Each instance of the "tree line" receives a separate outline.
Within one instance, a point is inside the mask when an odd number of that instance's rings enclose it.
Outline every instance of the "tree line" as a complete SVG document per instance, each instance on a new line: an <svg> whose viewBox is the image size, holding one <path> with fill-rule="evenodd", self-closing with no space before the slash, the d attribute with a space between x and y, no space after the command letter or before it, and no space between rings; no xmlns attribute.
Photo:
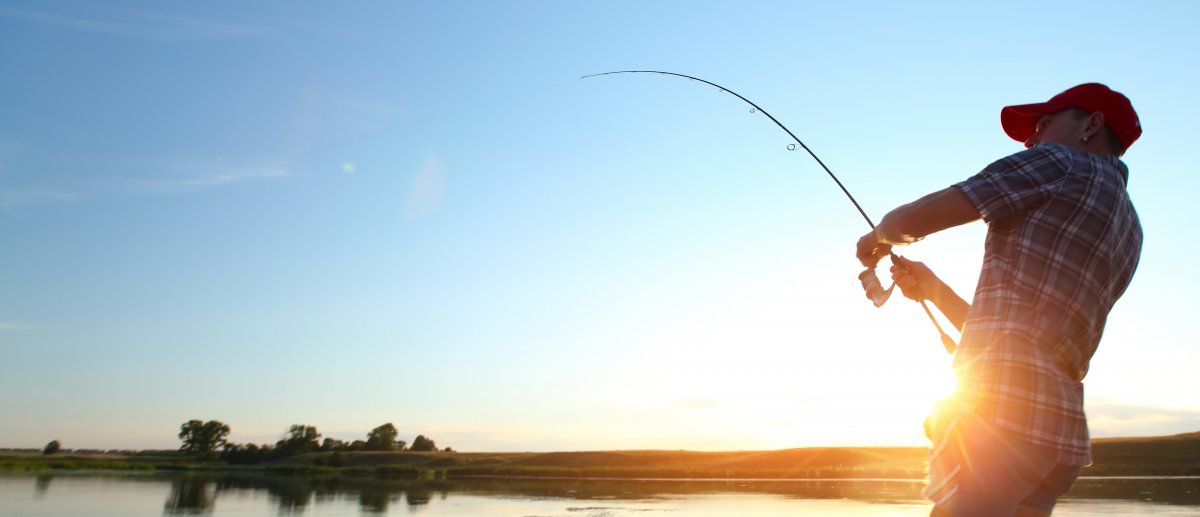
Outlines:
<svg viewBox="0 0 1200 517"><path fill-rule="evenodd" d="M345 441L327 437L321 440L322 435L316 427L302 424L292 424L282 439L273 444L236 444L226 440L231 431L230 426L220 421L189 420L181 425L178 437L183 442L179 450L202 460L222 460L230 464L251 464L271 461L302 454L318 452L384 451L439 451L436 442L423 435L418 435L411 444L398 439L398 431L392 423L386 423L371 430L364 440ZM446 447L443 451L454 452L452 448Z"/></svg>

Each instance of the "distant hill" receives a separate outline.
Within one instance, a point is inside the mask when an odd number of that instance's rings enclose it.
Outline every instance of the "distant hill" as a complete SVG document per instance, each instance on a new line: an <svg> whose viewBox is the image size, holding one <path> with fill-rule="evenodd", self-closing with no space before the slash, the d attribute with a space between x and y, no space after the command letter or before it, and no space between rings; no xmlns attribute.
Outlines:
<svg viewBox="0 0 1200 517"><path fill-rule="evenodd" d="M1093 453L1094 465L1085 470L1085 475L1200 475L1200 431L1169 436L1153 437L1109 438L1093 440Z"/></svg>

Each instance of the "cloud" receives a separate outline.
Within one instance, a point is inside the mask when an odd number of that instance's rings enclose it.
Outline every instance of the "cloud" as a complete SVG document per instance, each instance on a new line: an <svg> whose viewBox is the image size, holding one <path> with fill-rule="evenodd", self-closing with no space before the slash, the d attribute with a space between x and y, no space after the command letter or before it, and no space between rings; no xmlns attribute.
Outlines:
<svg viewBox="0 0 1200 517"><path fill-rule="evenodd" d="M76 193L62 189L31 186L17 187L10 187L0 186L0 208L22 207L46 203L70 201L77 197ZM20 145L17 141L0 137L0 175L4 175L10 172L15 172L15 168L10 166L18 152Z"/></svg>
<svg viewBox="0 0 1200 517"><path fill-rule="evenodd" d="M77 196L73 193L60 190L55 190L39 188L6 188L0 187L0 207L18 207L34 205L49 202L59 202L74 200Z"/></svg>
<svg viewBox="0 0 1200 517"><path fill-rule="evenodd" d="M93 33L162 40L180 40L221 39L250 36L266 33L266 29L258 26L217 21L213 20L130 9L109 9L104 12L94 12L91 16L74 14L68 15L46 11L8 7L0 7L0 16L24 20L45 25Z"/></svg>
<svg viewBox="0 0 1200 517"><path fill-rule="evenodd" d="M169 193L188 192L260 179L280 178L289 175L285 169L277 167L184 165L176 167L182 172L177 177L165 178L124 178L115 180L137 190L152 193Z"/></svg>
<svg viewBox="0 0 1200 517"><path fill-rule="evenodd" d="M0 331L18 330L22 330L34 328L32 326L18 322L8 321L0 321Z"/></svg>
<svg viewBox="0 0 1200 517"><path fill-rule="evenodd" d="M230 165L178 162L170 164L142 165L136 168L154 171L154 175L143 175L136 177L113 177L72 185L67 188L27 187L0 187L0 208L12 209L50 203L64 203L87 199L127 197L133 195L165 195L192 192L260 180L276 179L289 176L287 169L281 166L245 165Z"/></svg>
<svg viewBox="0 0 1200 517"><path fill-rule="evenodd" d="M1200 430L1200 408L1182 408L1159 406L1151 404L1141 404L1105 398L1088 399L1087 408L1089 426L1093 437L1167 435Z"/></svg>

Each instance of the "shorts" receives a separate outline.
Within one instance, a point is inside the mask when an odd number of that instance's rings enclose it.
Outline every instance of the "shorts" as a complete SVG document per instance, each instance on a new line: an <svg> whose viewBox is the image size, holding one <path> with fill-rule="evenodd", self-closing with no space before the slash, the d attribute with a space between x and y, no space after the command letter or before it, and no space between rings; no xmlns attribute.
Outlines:
<svg viewBox="0 0 1200 517"><path fill-rule="evenodd" d="M961 413L939 427L929 459L929 480L923 495L935 503L931 517L1013 517L1020 509L1034 515L1049 515L1059 498L1067 492L1078 477L1082 467L1057 464L1057 453L1051 448L1030 444L1007 430L994 426L970 413Z"/></svg>

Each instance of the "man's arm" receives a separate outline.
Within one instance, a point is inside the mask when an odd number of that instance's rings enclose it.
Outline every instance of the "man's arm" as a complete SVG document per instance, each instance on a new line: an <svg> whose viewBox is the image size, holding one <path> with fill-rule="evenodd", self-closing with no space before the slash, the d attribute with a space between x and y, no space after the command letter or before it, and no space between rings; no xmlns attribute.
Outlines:
<svg viewBox="0 0 1200 517"><path fill-rule="evenodd" d="M978 210L962 191L954 187L950 187L943 190L932 193L905 205L899 207L886 214L874 230L861 238L858 243L857 256L866 267L873 267L884 256L889 254L893 245L914 243L930 234L980 219L981 215Z"/></svg>
<svg viewBox="0 0 1200 517"><path fill-rule="evenodd" d="M875 228L882 242L889 244L908 244L933 233L981 219L981 215L978 210L962 191L955 187L951 187L932 193L910 203L897 208L888 213Z"/></svg>

